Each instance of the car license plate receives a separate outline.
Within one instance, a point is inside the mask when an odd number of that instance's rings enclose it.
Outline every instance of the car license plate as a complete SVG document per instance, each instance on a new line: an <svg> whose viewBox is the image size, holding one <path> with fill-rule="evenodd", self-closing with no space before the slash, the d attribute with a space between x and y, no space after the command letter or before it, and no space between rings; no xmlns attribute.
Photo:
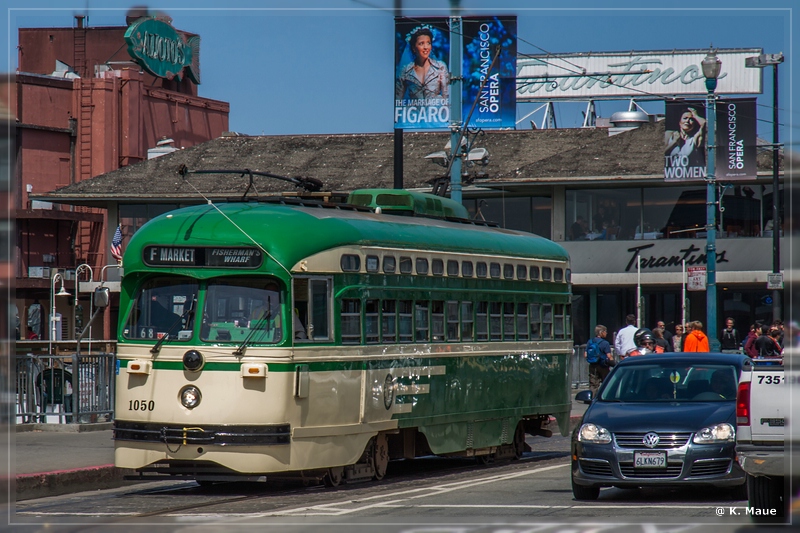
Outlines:
<svg viewBox="0 0 800 533"><path fill-rule="evenodd" d="M666 457L666 452L634 452L634 468L666 468L667 464Z"/></svg>

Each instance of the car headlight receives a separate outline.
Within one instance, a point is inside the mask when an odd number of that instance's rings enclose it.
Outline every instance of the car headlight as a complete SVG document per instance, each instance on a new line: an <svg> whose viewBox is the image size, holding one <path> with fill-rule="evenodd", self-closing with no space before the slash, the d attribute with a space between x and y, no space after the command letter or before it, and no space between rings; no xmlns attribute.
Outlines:
<svg viewBox="0 0 800 533"><path fill-rule="evenodd" d="M594 424L588 423L582 425L578 433L578 442L585 442L597 444L607 444L611 442L611 435L608 430L600 426Z"/></svg>
<svg viewBox="0 0 800 533"><path fill-rule="evenodd" d="M693 438L693 442L699 444L715 444L735 441L735 430L731 424L723 423L704 428L695 433Z"/></svg>

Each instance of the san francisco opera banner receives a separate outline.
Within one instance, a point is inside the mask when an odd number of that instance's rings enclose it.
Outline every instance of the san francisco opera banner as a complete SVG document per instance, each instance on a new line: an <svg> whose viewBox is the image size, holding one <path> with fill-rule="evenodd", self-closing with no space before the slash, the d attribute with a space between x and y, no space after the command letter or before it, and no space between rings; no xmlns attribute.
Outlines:
<svg viewBox="0 0 800 533"><path fill-rule="evenodd" d="M410 20L397 18L395 29L395 128L416 129L448 128L450 119L450 89L449 66L450 45L448 19L438 18L427 18Z"/></svg>
<svg viewBox="0 0 800 533"><path fill-rule="evenodd" d="M413 19L397 18L395 34L395 128L410 129L448 129L450 124L451 94L449 59L450 49L449 18L431 18ZM489 129L514 128L516 115L516 17L466 17L462 19L463 60L462 121L469 121L469 126Z"/></svg>
<svg viewBox="0 0 800 533"><path fill-rule="evenodd" d="M489 18L464 18L462 23L464 46L462 117L465 121L469 118L469 127L477 127L487 129L514 128L516 119L516 88L517 24L516 17L491 17Z"/></svg>
<svg viewBox="0 0 800 533"><path fill-rule="evenodd" d="M719 100L716 105L716 136L715 143L717 150L715 159L716 163L716 179L724 181L757 178L757 167L756 163L757 147L756 135L757 111L756 100L752 98Z"/></svg>

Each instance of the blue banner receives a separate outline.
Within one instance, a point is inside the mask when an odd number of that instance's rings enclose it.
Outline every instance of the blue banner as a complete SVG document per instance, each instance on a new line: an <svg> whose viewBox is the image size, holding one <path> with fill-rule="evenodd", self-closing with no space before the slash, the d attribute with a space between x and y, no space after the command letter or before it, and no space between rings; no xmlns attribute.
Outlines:
<svg viewBox="0 0 800 533"><path fill-rule="evenodd" d="M494 129L514 129L516 119L516 86L517 24L516 17L510 17L463 18L464 47L463 64L463 120L469 120L468 126L473 128Z"/></svg>

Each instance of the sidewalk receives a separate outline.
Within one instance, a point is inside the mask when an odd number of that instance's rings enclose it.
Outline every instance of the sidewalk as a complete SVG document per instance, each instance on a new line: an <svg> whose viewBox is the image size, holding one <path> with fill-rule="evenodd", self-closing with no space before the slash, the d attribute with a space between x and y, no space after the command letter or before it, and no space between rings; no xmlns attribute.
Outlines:
<svg viewBox="0 0 800 533"><path fill-rule="evenodd" d="M114 448L111 423L94 424L27 424L15 426L16 432L10 435L13 448L11 455L11 465L16 476L16 501L68 494L84 491L118 487L131 482L122 480L125 475L134 475L134 471L114 468ZM572 400L571 429L579 422L587 406L573 400L577 390L570 390Z"/></svg>

